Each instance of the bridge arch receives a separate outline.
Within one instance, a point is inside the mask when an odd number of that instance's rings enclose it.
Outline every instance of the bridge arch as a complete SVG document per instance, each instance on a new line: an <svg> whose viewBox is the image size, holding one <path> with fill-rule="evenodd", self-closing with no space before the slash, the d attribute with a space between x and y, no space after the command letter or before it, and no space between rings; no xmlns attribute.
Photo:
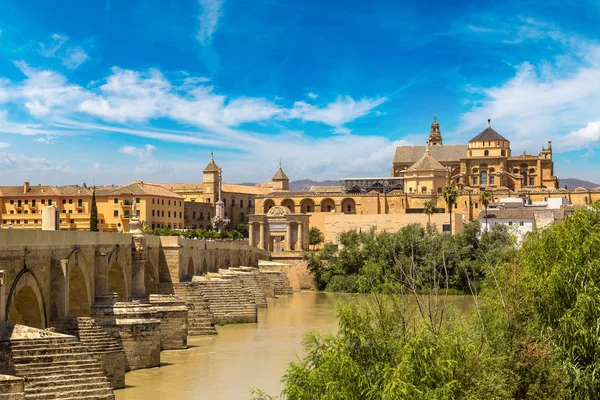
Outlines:
<svg viewBox="0 0 600 400"><path fill-rule="evenodd" d="M116 261L111 264L111 266L108 275L108 287L110 291L117 293L117 297L118 301L126 301L129 299L129 295L126 282L128 281L121 264Z"/></svg>
<svg viewBox="0 0 600 400"><path fill-rule="evenodd" d="M188 262L186 272L186 278L188 278L184 280L188 280L191 281L193 276L195 275L195 267L193 258L190 256L188 260Z"/></svg>
<svg viewBox="0 0 600 400"><path fill-rule="evenodd" d="M21 324L42 329L47 327L47 322L46 305L37 278L29 268L24 268L17 276L11 287L8 298L5 311L9 322L17 324Z"/></svg>
<svg viewBox="0 0 600 400"><path fill-rule="evenodd" d="M204 275L208 273L208 264L206 260L206 258L203 259L202 268L202 275Z"/></svg>
<svg viewBox="0 0 600 400"><path fill-rule="evenodd" d="M84 269L78 262L72 266L69 266L69 317L84 317L90 315L91 301L91 296L90 283Z"/></svg>

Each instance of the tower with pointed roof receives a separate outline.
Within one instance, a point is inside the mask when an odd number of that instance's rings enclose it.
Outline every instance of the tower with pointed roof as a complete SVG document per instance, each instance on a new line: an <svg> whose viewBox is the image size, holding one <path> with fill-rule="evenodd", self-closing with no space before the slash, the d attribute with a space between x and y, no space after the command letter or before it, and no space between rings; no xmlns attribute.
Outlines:
<svg viewBox="0 0 600 400"><path fill-rule="evenodd" d="M434 115L434 120L431 126L431 127L428 144L432 146L438 145L442 145L442 138L440 130L440 126L438 122L437 123L437 118L435 114Z"/></svg>
<svg viewBox="0 0 600 400"><path fill-rule="evenodd" d="M449 184L450 180L450 170L444 166L431 155L429 144L425 145L425 151L422 157L404 171L404 178L405 192L409 193L425 195L433 195L440 194L445 186Z"/></svg>
<svg viewBox="0 0 600 400"><path fill-rule="evenodd" d="M273 185L272 187L273 191L289 191L289 179L282 169L282 165L280 161L278 170L272 179Z"/></svg>
<svg viewBox="0 0 600 400"><path fill-rule="evenodd" d="M210 160L208 164L205 168L203 172L203 194L204 202L208 202L214 204L218 201L218 194L220 174L220 167L215 163L214 159L214 155L211 151L211 156Z"/></svg>

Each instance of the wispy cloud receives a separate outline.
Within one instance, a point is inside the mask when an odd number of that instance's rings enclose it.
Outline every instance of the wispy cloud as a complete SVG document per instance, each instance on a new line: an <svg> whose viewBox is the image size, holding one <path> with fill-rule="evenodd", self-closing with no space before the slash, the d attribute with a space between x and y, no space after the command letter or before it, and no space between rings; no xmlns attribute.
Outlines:
<svg viewBox="0 0 600 400"><path fill-rule="evenodd" d="M55 174L70 171L67 163L55 163L50 161L45 158L28 157L22 154L18 154L5 152L0 152L0 166L5 174L15 176L31 176L31 174L43 174L41 175Z"/></svg>
<svg viewBox="0 0 600 400"><path fill-rule="evenodd" d="M318 95L312 92L310 92L307 94L307 98L308 97L312 99L313 99L313 100L318 98Z"/></svg>
<svg viewBox="0 0 600 400"><path fill-rule="evenodd" d="M147 161L151 160L153 152L157 149L154 145L147 144L142 147L138 148L134 146L126 146L119 148L119 152L133 156L137 157L139 161Z"/></svg>
<svg viewBox="0 0 600 400"><path fill-rule="evenodd" d="M200 25L197 37L201 44L208 45L212 43L213 35L217 29L222 12L223 0L198 0L201 10L201 12L198 18Z"/></svg>
<svg viewBox="0 0 600 400"><path fill-rule="evenodd" d="M11 146L9 143L4 142L0 142L0 148L7 148Z"/></svg>
<svg viewBox="0 0 600 400"><path fill-rule="evenodd" d="M51 37L52 40L50 44L40 43L40 54L48 58L57 58L61 60L62 65L71 70L76 69L82 64L89 59L89 56L81 46L64 46L69 40L68 36L54 33Z"/></svg>
<svg viewBox="0 0 600 400"><path fill-rule="evenodd" d="M46 136L42 136L34 140L36 142L42 143L50 145L57 143L55 142L57 138L58 137L48 135Z"/></svg>

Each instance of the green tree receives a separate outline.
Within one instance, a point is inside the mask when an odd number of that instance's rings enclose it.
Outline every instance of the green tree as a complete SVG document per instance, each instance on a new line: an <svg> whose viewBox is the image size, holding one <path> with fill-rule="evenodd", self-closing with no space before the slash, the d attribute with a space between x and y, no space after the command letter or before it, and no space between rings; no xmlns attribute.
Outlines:
<svg viewBox="0 0 600 400"><path fill-rule="evenodd" d="M487 232L488 228L488 206L491 201L492 196L490 191L482 191L480 194L480 200L485 209L486 230Z"/></svg>
<svg viewBox="0 0 600 400"><path fill-rule="evenodd" d="M90 216L90 231L96 232L99 231L98 226L98 214L96 200L95 190L94 188L92 195L91 207Z"/></svg>
<svg viewBox="0 0 600 400"><path fill-rule="evenodd" d="M455 204L458 197L458 190L456 186L451 185L444 187L443 193L442 195L447 204L449 215L450 213L450 227L452 233L454 231L452 227L452 206Z"/></svg>
<svg viewBox="0 0 600 400"><path fill-rule="evenodd" d="M324 242L324 236L320 229L316 226L312 226L309 230L309 244L314 247Z"/></svg>
<svg viewBox="0 0 600 400"><path fill-rule="evenodd" d="M428 218L428 225L432 224L431 223L431 215L436 212L436 207L435 203L431 200L429 200L424 203L424 213L427 214Z"/></svg>
<svg viewBox="0 0 600 400"><path fill-rule="evenodd" d="M245 223L239 223L236 227L236 229L235 229L241 236L241 237L245 238L249 237L249 224Z"/></svg>

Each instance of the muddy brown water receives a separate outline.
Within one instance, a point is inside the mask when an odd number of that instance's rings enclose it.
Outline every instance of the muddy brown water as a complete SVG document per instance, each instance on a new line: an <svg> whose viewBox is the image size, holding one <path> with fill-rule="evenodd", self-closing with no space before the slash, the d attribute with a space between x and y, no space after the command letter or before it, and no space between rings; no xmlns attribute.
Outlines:
<svg viewBox="0 0 600 400"><path fill-rule="evenodd" d="M334 293L301 292L268 300L268 308L258 310L258 324L241 324L218 327L219 335L212 337L188 337L188 350L161 352L161 368L138 370L126 374L126 389L116 390L116 400L186 400L190 399L207 400L239 400L251 398L249 387L261 388L271 395L279 395L284 385L279 381L289 362L303 355L301 341L307 330L315 330L324 333L336 332L337 328L335 313L335 304L338 299L347 299L349 295ZM449 301L460 310L472 309L472 298L465 296L452 296Z"/></svg>

